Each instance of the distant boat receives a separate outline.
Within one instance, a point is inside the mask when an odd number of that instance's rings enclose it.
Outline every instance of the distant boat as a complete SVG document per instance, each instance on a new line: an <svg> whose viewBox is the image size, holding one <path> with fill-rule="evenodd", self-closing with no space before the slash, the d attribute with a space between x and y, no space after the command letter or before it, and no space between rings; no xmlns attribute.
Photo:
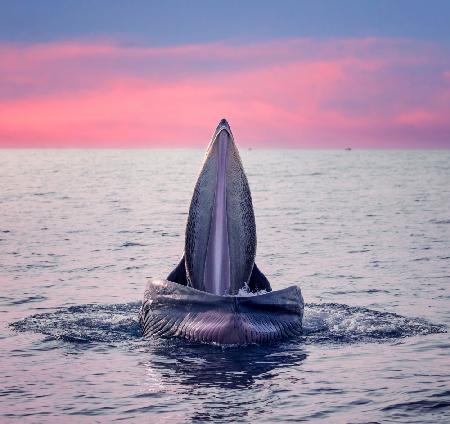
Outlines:
<svg viewBox="0 0 450 424"><path fill-rule="evenodd" d="M345 149L346 151L350 151L353 149L350 147L346 147Z"/></svg>

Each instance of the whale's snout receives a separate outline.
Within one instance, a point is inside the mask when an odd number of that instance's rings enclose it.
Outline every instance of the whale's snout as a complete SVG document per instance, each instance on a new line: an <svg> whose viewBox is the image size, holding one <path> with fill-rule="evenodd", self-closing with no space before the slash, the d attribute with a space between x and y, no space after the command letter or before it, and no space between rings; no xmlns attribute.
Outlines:
<svg viewBox="0 0 450 424"><path fill-rule="evenodd" d="M232 132L227 120L224 118L220 120L220 121L216 128L210 143L209 143L206 154L207 156L215 144L228 144L228 138L233 138ZM223 153L225 153L225 147Z"/></svg>
<svg viewBox="0 0 450 424"><path fill-rule="evenodd" d="M223 129L227 130L231 135L231 130L227 120L224 117L219 123L216 129L216 133Z"/></svg>

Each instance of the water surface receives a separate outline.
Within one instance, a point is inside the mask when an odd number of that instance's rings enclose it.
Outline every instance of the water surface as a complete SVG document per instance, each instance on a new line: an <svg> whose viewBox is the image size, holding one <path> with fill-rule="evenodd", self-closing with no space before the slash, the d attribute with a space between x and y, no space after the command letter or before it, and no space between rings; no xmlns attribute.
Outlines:
<svg viewBox="0 0 450 424"><path fill-rule="evenodd" d="M182 255L186 214L203 153L196 150L14 150L0 150L0 338L0 422L111 422L127 419L131 422L286 422L295 421L359 423L376 422L434 423L450 421L449 323L450 243L450 151L241 151L253 195L258 235L257 262L276 290L299 283L306 302L303 337L274 345L231 349L174 341L142 341L136 317L147 277L165 277Z"/></svg>

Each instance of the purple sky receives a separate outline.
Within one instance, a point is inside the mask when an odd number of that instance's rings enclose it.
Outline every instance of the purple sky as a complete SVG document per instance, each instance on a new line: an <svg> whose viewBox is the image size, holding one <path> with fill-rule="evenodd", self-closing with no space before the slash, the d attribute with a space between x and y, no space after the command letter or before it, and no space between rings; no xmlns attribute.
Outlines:
<svg viewBox="0 0 450 424"><path fill-rule="evenodd" d="M204 146L220 118L228 118L240 144L253 146L339 148L347 146L370 148L450 148L450 3L436 1L427 6L425 2L357 1L329 2L284 1L280 5L270 2L193 2L143 2L135 1L126 7L123 2L84 2L52 1L3 1L0 8L0 147L141 147Z"/></svg>

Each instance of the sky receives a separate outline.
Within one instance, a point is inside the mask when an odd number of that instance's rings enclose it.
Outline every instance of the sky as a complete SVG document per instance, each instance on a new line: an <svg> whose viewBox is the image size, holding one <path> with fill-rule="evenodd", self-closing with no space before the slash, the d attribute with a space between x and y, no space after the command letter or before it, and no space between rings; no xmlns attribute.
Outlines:
<svg viewBox="0 0 450 424"><path fill-rule="evenodd" d="M136 1L0 0L0 147L205 147L221 117L227 117L239 145L255 147L323 148L450 148L450 1L383 0L329 1L233 1Z"/></svg>

